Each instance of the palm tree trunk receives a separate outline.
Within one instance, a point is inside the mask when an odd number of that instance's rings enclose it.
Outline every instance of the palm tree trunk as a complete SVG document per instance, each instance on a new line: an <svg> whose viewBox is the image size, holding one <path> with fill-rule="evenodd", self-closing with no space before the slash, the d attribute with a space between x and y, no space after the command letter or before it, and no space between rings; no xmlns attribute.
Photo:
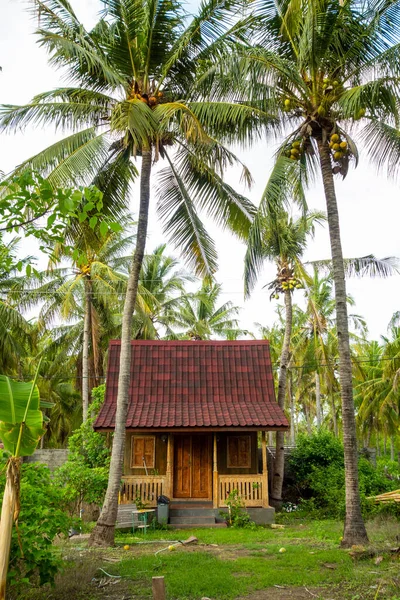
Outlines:
<svg viewBox="0 0 400 600"><path fill-rule="evenodd" d="M339 435L337 417L334 392L333 394L332 392L331 401L332 419L334 436L337 438Z"/></svg>
<svg viewBox="0 0 400 600"><path fill-rule="evenodd" d="M366 543L368 539L361 512L358 478L358 458L355 417L352 384L352 369L349 339L346 290L344 268L340 234L339 218L334 183L330 153L327 141L319 140L318 145L327 210L335 289L336 321L339 351L339 368L342 408L346 501L346 513L342 546L347 547L354 545Z"/></svg>
<svg viewBox="0 0 400 600"><path fill-rule="evenodd" d="M288 382L288 387L290 402L290 445L295 447L296 442L295 419L295 405L293 392L292 385L293 384L292 379L292 375L293 374L289 373Z"/></svg>
<svg viewBox="0 0 400 600"><path fill-rule="evenodd" d="M312 429L311 425L310 412L309 408L306 403L307 402L303 402L303 410L306 422L307 433L310 437L312 434Z"/></svg>
<svg viewBox="0 0 400 600"><path fill-rule="evenodd" d="M88 419L89 400L89 349L91 333L91 307L90 286L89 281L85 278L84 286L85 294L85 301L84 324L83 337L82 360L82 403L83 423Z"/></svg>
<svg viewBox="0 0 400 600"><path fill-rule="evenodd" d="M285 290L284 296L285 302L285 330L282 350L280 360L280 366L278 384L278 404L283 410L285 406L285 401L287 378L287 367L290 355L290 348L292 325L292 298L290 290ZM271 494L271 499L279 505L282 499L282 491L284 472L284 433L281 431L276 431L276 446Z"/></svg>
<svg viewBox="0 0 400 600"><path fill-rule="evenodd" d="M315 374L315 381L316 403L316 411L317 427L318 431L321 427L322 423L321 400L320 381L319 373L317 371Z"/></svg>
<svg viewBox="0 0 400 600"><path fill-rule="evenodd" d="M128 281L123 313L117 401L114 433L108 485L104 502L99 518L89 540L89 544L106 546L114 544L115 525L118 509L118 498L123 470L125 442L126 436L126 423L131 375L131 334L132 318L136 302L139 277L145 250L148 222L148 215L150 199L150 181L152 154L150 149L142 152L141 178L140 185L140 206L135 250Z"/></svg>

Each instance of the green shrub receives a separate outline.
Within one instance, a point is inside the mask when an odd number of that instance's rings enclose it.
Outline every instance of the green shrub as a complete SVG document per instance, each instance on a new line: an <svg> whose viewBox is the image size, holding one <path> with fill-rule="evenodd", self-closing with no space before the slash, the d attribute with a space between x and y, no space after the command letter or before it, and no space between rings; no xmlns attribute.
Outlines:
<svg viewBox="0 0 400 600"><path fill-rule="evenodd" d="M13 530L8 577L11 595L19 589L19 585L27 583L38 584L53 583L62 561L59 555L53 547L53 540L60 535L67 535L72 523L70 519L63 509L63 500L61 491L52 480L48 467L39 463L31 463L21 465L21 508L18 521L18 527ZM4 471L0 476L1 501L5 483Z"/></svg>
<svg viewBox="0 0 400 600"><path fill-rule="evenodd" d="M77 429L69 439L68 448L69 452L67 462L55 471L55 481L63 491L63 497L71 514L78 514L84 502L90 504L102 504L107 486L110 458L110 450L107 446L105 436L93 430L93 426L104 397L104 384L92 391L93 402L90 406L91 417Z"/></svg>
<svg viewBox="0 0 400 600"><path fill-rule="evenodd" d="M232 490L229 494L225 502L228 508L228 515L221 511L221 515L227 520L227 524L232 527L241 528L249 528L256 527L246 510L244 502L237 490Z"/></svg>
<svg viewBox="0 0 400 600"><path fill-rule="evenodd" d="M299 516L304 513L317 518L328 517L342 519L345 514L345 479L343 455L343 446L331 433L322 432L308 437L300 436L298 446L293 452L289 459L289 468L293 483L289 492L298 505ZM400 508L395 505L379 505L368 498L400 487L397 478L388 478L388 470L381 465L376 468L366 458L359 458L359 481L361 504L364 517L373 517L379 514L387 514L396 515L400 513ZM394 474L396 467L392 464L391 468Z"/></svg>
<svg viewBox="0 0 400 600"><path fill-rule="evenodd" d="M289 457L288 462L292 476L298 482L305 482L308 480L312 470L316 468L334 465L340 467L344 467L343 448L342 443L330 433L325 430L310 436L304 435L299 435L296 447Z"/></svg>

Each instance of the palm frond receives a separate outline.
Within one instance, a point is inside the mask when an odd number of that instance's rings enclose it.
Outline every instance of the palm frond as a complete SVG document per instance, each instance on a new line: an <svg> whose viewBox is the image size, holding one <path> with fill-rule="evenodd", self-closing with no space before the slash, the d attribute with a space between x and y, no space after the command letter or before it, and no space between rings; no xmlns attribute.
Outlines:
<svg viewBox="0 0 400 600"><path fill-rule="evenodd" d="M166 155L169 166L159 173L159 181L156 192L158 199L158 212L164 224L164 230L169 236L172 242L181 251L187 262L199 276L212 275L217 267L217 257L214 245L195 210L190 194L182 178L175 168L168 155Z"/></svg>

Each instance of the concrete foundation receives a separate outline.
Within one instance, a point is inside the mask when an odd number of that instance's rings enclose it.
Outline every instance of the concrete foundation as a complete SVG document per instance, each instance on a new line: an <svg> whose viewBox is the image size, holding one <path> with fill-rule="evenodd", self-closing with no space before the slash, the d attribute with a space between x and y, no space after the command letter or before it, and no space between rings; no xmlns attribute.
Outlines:
<svg viewBox="0 0 400 600"><path fill-rule="evenodd" d="M272 507L265 508L259 507L250 507L246 509L252 521L253 521L258 525L262 525L275 523L275 509ZM215 516L217 521L222 519L220 512L228 513L228 508L221 508L219 509L215 509Z"/></svg>

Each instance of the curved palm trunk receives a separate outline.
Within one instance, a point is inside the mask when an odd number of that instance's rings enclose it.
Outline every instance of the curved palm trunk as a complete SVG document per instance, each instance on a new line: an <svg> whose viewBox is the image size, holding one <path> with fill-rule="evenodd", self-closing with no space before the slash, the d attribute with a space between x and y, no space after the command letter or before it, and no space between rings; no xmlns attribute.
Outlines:
<svg viewBox="0 0 400 600"><path fill-rule="evenodd" d="M352 370L349 339L345 278L340 233L339 219L329 147L327 143L320 140L318 144L322 176L327 208L335 289L336 321L339 351L339 367L342 409L343 436L344 450L346 498L346 513L342 545L348 547L354 544L362 544L368 541L367 535L361 512L358 478L358 457L352 383Z"/></svg>
<svg viewBox="0 0 400 600"><path fill-rule="evenodd" d="M117 403L114 433L108 485L104 502L99 518L89 540L89 545L113 545L114 541L115 525L118 509L118 497L123 470L126 429L126 422L131 374L131 332L132 318L135 306L140 272L143 260L146 242L150 196L151 150L142 152L142 159L140 189L140 206L135 251L128 281L123 313L121 339Z"/></svg>
<svg viewBox="0 0 400 600"><path fill-rule="evenodd" d="M280 360L280 366L278 384L278 404L283 410L285 406L285 399L287 383L287 368L289 360L290 347L292 327L292 299L290 290L285 290L284 296L285 300L285 330L282 350ZM276 431L276 446L271 494L271 498L275 503L279 505L282 499L282 491L284 471L284 431Z"/></svg>
<svg viewBox="0 0 400 600"><path fill-rule="evenodd" d="M84 283L85 295L85 301L84 324L83 337L82 360L82 403L83 423L87 420L88 416L89 402L89 397L90 393L89 388L89 348L91 333L91 307L90 286L89 282L86 278Z"/></svg>

